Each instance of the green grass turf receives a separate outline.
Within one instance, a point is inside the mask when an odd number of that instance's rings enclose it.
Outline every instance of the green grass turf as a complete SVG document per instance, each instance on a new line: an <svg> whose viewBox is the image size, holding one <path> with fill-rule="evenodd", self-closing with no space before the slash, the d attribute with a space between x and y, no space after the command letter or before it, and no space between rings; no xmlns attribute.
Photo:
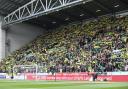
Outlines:
<svg viewBox="0 0 128 89"><path fill-rule="evenodd" d="M122 83L106 82L93 82L77 81L55 81L57 82L53 81L22 81L16 80L18 81L14 80L0 80L0 89L128 89L128 83L124 82L126 83Z"/></svg>

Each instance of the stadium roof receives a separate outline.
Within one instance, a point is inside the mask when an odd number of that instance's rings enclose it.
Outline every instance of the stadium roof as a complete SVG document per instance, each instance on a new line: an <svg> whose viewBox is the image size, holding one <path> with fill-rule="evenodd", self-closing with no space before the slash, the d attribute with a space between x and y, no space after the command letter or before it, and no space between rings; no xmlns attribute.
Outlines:
<svg viewBox="0 0 128 89"><path fill-rule="evenodd" d="M0 0L0 15L6 16L7 15L12 12L18 8L31 1L32 0Z"/></svg>
<svg viewBox="0 0 128 89"><path fill-rule="evenodd" d="M78 5L72 6L68 8L67 8L57 11L47 14L37 17L27 20L25 21L29 23L38 25L44 28L49 29L57 27L63 24L66 24L71 22L83 20L83 19L96 18L99 16L100 16L113 13L114 12L127 11L128 9L128 0L92 0L92 1L85 3L80 4ZM32 0L0 0L0 14L4 16L6 16L10 13L14 11L25 4L31 1Z"/></svg>

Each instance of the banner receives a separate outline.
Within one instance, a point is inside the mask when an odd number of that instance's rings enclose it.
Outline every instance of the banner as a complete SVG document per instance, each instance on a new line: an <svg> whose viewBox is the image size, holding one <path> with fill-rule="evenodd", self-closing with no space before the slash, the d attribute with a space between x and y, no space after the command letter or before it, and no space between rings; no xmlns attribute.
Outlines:
<svg viewBox="0 0 128 89"><path fill-rule="evenodd" d="M77 80L81 81L79 80L84 81L91 81L92 79L92 74L90 73L91 74L85 73L57 73L53 75L46 73L48 74L44 73L46 74L36 74L38 75L32 74L26 74L26 79L29 80L74 80L79 81ZM106 81L119 82L128 82L128 75L119 75L115 74L117 75L112 75L112 72L110 76L110 73L108 76L107 74L103 75L98 75L98 76L97 80L101 81L108 80Z"/></svg>
<svg viewBox="0 0 128 89"><path fill-rule="evenodd" d="M6 73L0 73L0 79L6 79Z"/></svg>

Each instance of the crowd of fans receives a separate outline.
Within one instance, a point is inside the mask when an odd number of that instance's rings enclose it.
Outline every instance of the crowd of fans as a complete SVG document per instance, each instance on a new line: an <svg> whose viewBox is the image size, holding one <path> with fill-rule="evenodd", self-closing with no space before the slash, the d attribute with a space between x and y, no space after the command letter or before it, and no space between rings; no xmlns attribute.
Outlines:
<svg viewBox="0 0 128 89"><path fill-rule="evenodd" d="M79 23L73 24L71 24L67 26L62 26L54 30L50 31L46 34L38 37L30 43L22 48L14 52L9 56L3 60L0 64L1 65L0 70L3 72L7 72L11 65L32 65L36 64L40 66L45 66L43 70L47 71L45 72L50 72L54 71L59 72L87 72L85 71L94 72L103 72L124 71L128 71L128 17L126 16L113 19L110 17L105 16L107 17L101 17L97 19L89 21L84 21Z"/></svg>

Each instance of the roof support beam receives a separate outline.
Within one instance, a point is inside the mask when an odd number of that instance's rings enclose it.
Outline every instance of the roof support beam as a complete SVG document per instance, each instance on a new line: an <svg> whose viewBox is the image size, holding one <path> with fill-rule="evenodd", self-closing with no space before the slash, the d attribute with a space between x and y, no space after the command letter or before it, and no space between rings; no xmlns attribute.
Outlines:
<svg viewBox="0 0 128 89"><path fill-rule="evenodd" d="M83 2L87 3L85 2L89 2L93 0L56 0L53 2L49 2L47 0L45 2L47 1L47 3L45 3L44 4L44 0L33 0L23 6L19 8L4 18L5 25L13 24L18 23L22 21L26 21L26 20L34 18L50 13L60 10L71 7L71 6L75 6L83 3ZM37 8L38 3L40 6L41 4L40 8ZM37 3L37 5L33 5L33 3ZM28 6L31 6L31 8L28 8ZM27 15L24 14L28 13L27 14ZM26 13L25 11L26 9Z"/></svg>

